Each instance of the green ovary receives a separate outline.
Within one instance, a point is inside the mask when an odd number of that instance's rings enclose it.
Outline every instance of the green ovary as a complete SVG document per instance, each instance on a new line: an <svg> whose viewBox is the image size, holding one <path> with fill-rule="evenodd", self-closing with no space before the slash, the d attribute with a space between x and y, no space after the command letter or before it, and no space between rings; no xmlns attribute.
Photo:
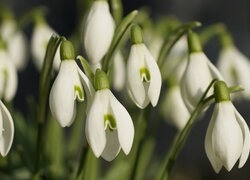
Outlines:
<svg viewBox="0 0 250 180"><path fill-rule="evenodd" d="M109 114L105 114L104 117L104 126L105 130L107 127L108 125L108 127L111 132L116 129L116 122L114 117L112 116L114 115Z"/></svg>
<svg viewBox="0 0 250 180"><path fill-rule="evenodd" d="M140 69L140 76L143 82L149 82L151 77L150 78L150 73L148 69L145 67L141 68Z"/></svg>

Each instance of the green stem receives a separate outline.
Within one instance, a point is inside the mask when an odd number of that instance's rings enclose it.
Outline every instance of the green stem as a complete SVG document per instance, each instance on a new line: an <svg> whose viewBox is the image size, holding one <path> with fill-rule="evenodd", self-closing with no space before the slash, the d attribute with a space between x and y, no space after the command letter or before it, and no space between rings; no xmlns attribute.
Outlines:
<svg viewBox="0 0 250 180"><path fill-rule="evenodd" d="M121 22L123 15L123 11L122 0L111 0L110 3L111 1L111 6L112 14L116 24L117 25Z"/></svg>
<svg viewBox="0 0 250 180"><path fill-rule="evenodd" d="M192 22L182 25L178 27L169 34L164 41L162 47L161 47L157 62L160 68L163 64L165 57L167 56L174 45L186 32L193 28L201 26L201 23L199 22L193 21L195 22Z"/></svg>
<svg viewBox="0 0 250 180"><path fill-rule="evenodd" d="M122 38L126 32L130 27L132 24L132 22L135 18L139 11L135 10L133 11L125 17L117 27L114 34L111 44L108 51L104 57L103 56L102 65L102 70L107 73L110 63L111 58L118 46Z"/></svg>
<svg viewBox="0 0 250 180"><path fill-rule="evenodd" d="M77 178L75 179L80 180L84 180L81 178L85 177L83 174L85 170L86 164L87 164L86 162L88 161L86 161L88 153L90 149L88 144L86 141L84 145L83 146L83 148L81 153L81 157L79 163L78 171L77 172Z"/></svg>
<svg viewBox="0 0 250 180"><path fill-rule="evenodd" d="M39 177L40 159L42 147L43 133L45 117L47 104L48 95L50 83L53 62L56 51L63 38L56 35L52 35L49 41L44 59L41 75L40 77L39 90L38 110L37 115L37 129L38 127L37 136L36 154L35 163L34 176Z"/></svg>
<svg viewBox="0 0 250 180"><path fill-rule="evenodd" d="M144 120L144 122L138 122L138 123L141 128L142 124L144 126L139 130L141 131L139 135L138 146L135 157L135 160L131 162L133 162L132 168L132 172L130 176L130 180L134 180L135 179L138 167L139 160L140 158L141 152L143 149L143 147L147 138L146 139L146 135L145 135L147 130L148 124L150 118L150 114L152 109L152 106L149 105L143 112L143 115L142 120Z"/></svg>
<svg viewBox="0 0 250 180"><path fill-rule="evenodd" d="M212 96L206 98L208 92L212 86L217 80L218 79L214 79L209 85L204 93L196 107L192 113L186 125L183 130L180 131L175 138L175 139L171 147L166 156L163 164L161 168L157 177L157 180L167 180L178 155L184 143L187 138L189 133L196 118L201 111L205 104L208 104L206 103L214 97Z"/></svg>

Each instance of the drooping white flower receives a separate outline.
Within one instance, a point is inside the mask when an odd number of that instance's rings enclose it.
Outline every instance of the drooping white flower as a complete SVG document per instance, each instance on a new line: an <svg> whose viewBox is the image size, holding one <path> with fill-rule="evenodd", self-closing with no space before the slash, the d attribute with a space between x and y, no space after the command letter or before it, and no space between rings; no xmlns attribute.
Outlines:
<svg viewBox="0 0 250 180"><path fill-rule="evenodd" d="M6 51L7 50L1 49L0 50L0 98L3 99L8 102L12 100L16 94L18 82L17 71L13 63L14 62L10 60L11 58Z"/></svg>
<svg viewBox="0 0 250 180"><path fill-rule="evenodd" d="M225 79L225 80L229 86L232 86L238 84L242 85L244 89L245 90L241 92L236 94L232 97L250 99L250 60L244 55L234 46L229 46L231 47L224 48L220 53L218 60L218 68Z"/></svg>
<svg viewBox="0 0 250 180"><path fill-rule="evenodd" d="M139 108L144 108L151 102L152 106L156 106L159 98L161 87L162 82L161 78L161 74L157 64L155 60L150 53L147 48L143 43L143 38L141 30L138 25L134 25L131 30L132 44L127 65L127 79L128 91L131 98L134 102ZM135 37L135 39L132 38Z"/></svg>
<svg viewBox="0 0 250 180"><path fill-rule="evenodd" d="M189 46L190 52L187 66L182 78L181 83L181 92L184 102L186 105L190 113L192 112L198 103L201 97L205 91L212 80L216 78L222 80L224 80L223 79L220 73L217 69L210 61L207 57L202 51L202 49L201 45L199 41L199 36L194 33L190 33L188 37L189 42ZM195 44L197 45L192 45L192 43L197 43ZM209 95L213 92L211 91L210 91Z"/></svg>
<svg viewBox="0 0 250 180"><path fill-rule="evenodd" d="M1 28L1 34L3 38L6 42L7 44L7 49L10 57L17 69L18 70L23 70L26 66L28 61L27 52L27 40L23 32L19 30L18 31L15 23L14 20L3 21Z"/></svg>
<svg viewBox="0 0 250 180"><path fill-rule="evenodd" d="M230 171L239 158L239 168L241 168L245 163L249 155L250 143L250 135L248 126L243 118L235 108L229 99L225 99L225 94L222 95L223 99L217 98L216 103L214 109L213 115L208 127L205 140L205 147L206 153L211 164L216 173L220 173L219 172L223 166L229 171Z"/></svg>
<svg viewBox="0 0 250 180"><path fill-rule="evenodd" d="M113 64L114 62L114 67L113 84L113 88L117 91L121 91L123 88L125 84L126 74L125 65L123 57L120 51L117 51L114 55Z"/></svg>
<svg viewBox="0 0 250 180"><path fill-rule="evenodd" d="M134 128L132 120L128 112L123 106L115 97L112 93L109 88L108 83L104 84L102 77L101 78L102 82L98 84L97 90L94 96L93 101L87 116L86 123L86 136L89 143L96 157L102 156L106 161L112 161L117 155L120 151L121 147L126 155L129 153L132 146L134 135ZM103 77L104 72L97 70L96 77L101 72ZM106 76L104 81L108 81Z"/></svg>
<svg viewBox="0 0 250 180"><path fill-rule="evenodd" d="M91 92L95 90L91 86L91 84L88 79L84 74L79 68L76 63L74 59L74 53L72 49L73 48L72 44L68 41L64 41L61 46L61 51L67 51L70 53L66 53L62 56L61 54L62 61L60 65L59 73L58 74L51 89L49 100L50 108L53 116L62 127L70 126L75 118L76 104L76 98L80 101L84 101L84 94L83 87L84 86L87 96L88 97L92 96ZM92 99L87 99L90 100ZM83 86L82 85L83 82Z"/></svg>
<svg viewBox="0 0 250 180"><path fill-rule="evenodd" d="M33 61L37 69L40 71L42 68L43 63L46 51L47 46L50 38L52 35L52 34L56 34L55 32L48 24L44 23L38 23L40 24L36 24L36 25L34 28L31 39L31 52ZM58 48L54 58L53 68L56 70L60 69L59 68L60 62L60 53L59 48Z"/></svg>
<svg viewBox="0 0 250 180"><path fill-rule="evenodd" d="M107 51L109 47L114 33L115 25L114 21L111 14L109 10L109 6L107 1L94 1L91 8L87 18L85 26L84 37L83 36L84 47L91 64L97 64L103 57Z"/></svg>
<svg viewBox="0 0 250 180"><path fill-rule="evenodd" d="M182 130L185 126L190 116L190 114L186 106L183 101L181 94L180 87L179 85L174 85L168 89L163 101L164 101L164 103L162 107L162 111L167 121L175 126L180 130Z"/></svg>
<svg viewBox="0 0 250 180"><path fill-rule="evenodd" d="M13 120L8 110L2 102L0 99L0 152L2 156L6 156L8 153L12 145L14 134L14 125Z"/></svg>

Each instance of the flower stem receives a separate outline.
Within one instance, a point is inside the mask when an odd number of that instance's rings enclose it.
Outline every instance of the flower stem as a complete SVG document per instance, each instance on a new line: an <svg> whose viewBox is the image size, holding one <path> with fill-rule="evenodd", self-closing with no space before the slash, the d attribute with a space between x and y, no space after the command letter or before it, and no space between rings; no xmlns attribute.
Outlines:
<svg viewBox="0 0 250 180"><path fill-rule="evenodd" d="M38 127L37 134L37 138L36 153L35 162L34 177L39 177L40 161L41 152L42 148L43 134L44 124L46 111L48 95L50 83L52 68L54 57L57 49L63 38L56 35L52 35L49 41L46 52L44 60L41 74L40 78L39 91L38 110L37 115L37 129Z"/></svg>
<svg viewBox="0 0 250 180"><path fill-rule="evenodd" d="M204 106L205 105L207 104L208 100L210 100L213 96L206 98L208 92L212 86L217 80L218 79L214 79L209 85L204 93L196 107L192 113L186 125L183 130L178 133L172 145L165 158L162 166L156 179L159 180L167 180L178 155L184 143L188 136L194 122L196 118L199 114Z"/></svg>
<svg viewBox="0 0 250 180"><path fill-rule="evenodd" d="M79 163L79 166L77 172L77 178L75 179L79 180L83 180L83 177L85 176L83 176L87 162L86 160L87 158L88 152L90 149L88 144L85 140L85 144L84 144L82 149L81 156Z"/></svg>

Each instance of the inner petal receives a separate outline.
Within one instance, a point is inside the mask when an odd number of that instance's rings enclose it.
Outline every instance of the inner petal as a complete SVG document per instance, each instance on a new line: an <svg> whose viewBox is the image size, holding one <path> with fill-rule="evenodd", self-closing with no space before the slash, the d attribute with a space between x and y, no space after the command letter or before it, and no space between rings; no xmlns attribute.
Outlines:
<svg viewBox="0 0 250 180"><path fill-rule="evenodd" d="M151 79L150 74L149 70L145 67L141 68L140 69L140 76L143 82L150 82L150 77Z"/></svg>
<svg viewBox="0 0 250 180"><path fill-rule="evenodd" d="M108 126L108 128L111 132L117 129L117 127L115 119L113 115L111 114L105 114L104 117L104 127L106 131Z"/></svg>

